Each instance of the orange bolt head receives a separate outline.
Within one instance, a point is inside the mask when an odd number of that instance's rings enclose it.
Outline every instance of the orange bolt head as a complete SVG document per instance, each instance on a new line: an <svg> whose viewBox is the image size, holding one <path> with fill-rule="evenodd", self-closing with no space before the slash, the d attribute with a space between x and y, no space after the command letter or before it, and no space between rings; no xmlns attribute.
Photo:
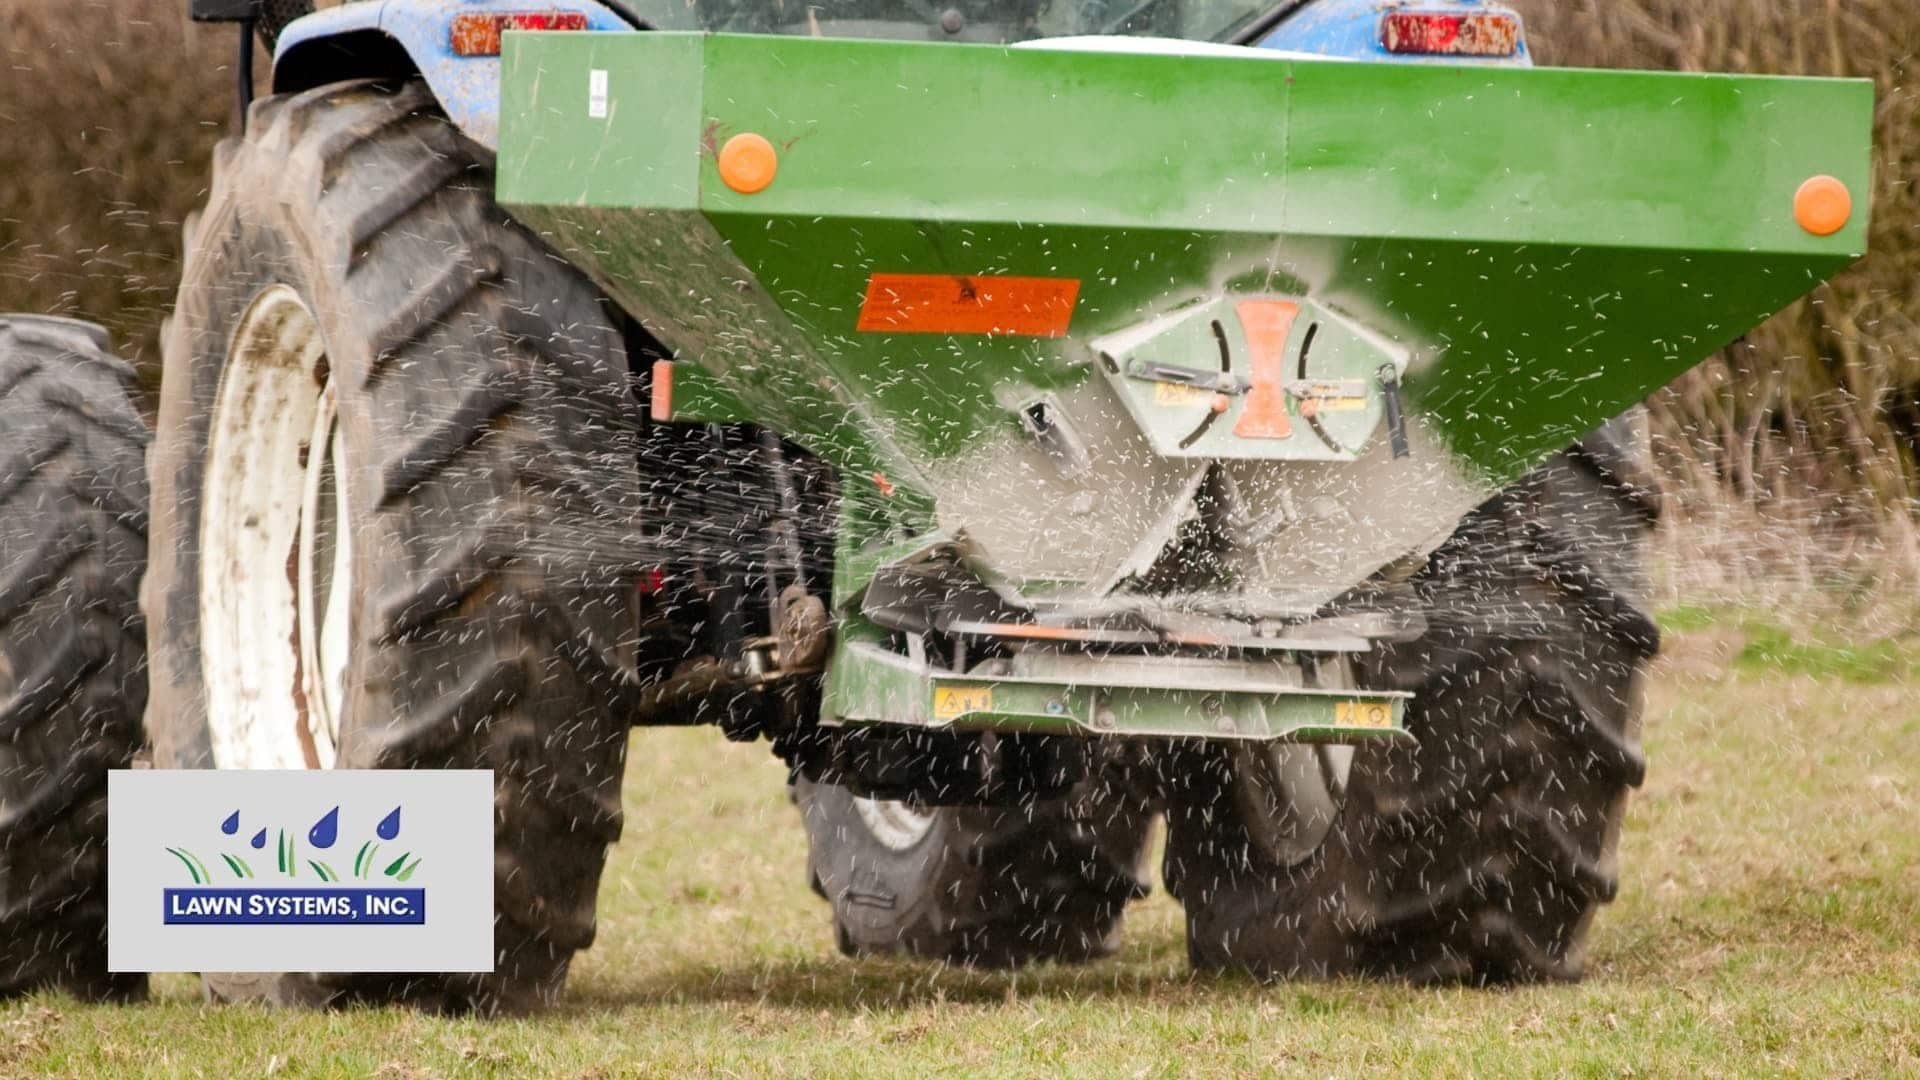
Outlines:
<svg viewBox="0 0 1920 1080"><path fill-rule="evenodd" d="M1839 231L1849 219L1851 210L1851 195L1844 183L1832 176L1823 174L1808 178L1796 191L1793 202L1794 216L1798 224L1809 233L1818 236L1827 236Z"/></svg>
<svg viewBox="0 0 1920 1080"><path fill-rule="evenodd" d="M1225 393L1216 393L1213 398L1210 404L1211 410L1217 414L1226 412L1230 407L1230 399Z"/></svg>
<svg viewBox="0 0 1920 1080"><path fill-rule="evenodd" d="M764 137L756 133L743 132L728 139L717 155L720 178L732 189L743 194L752 194L763 190L773 182L778 167L777 154L772 144Z"/></svg>

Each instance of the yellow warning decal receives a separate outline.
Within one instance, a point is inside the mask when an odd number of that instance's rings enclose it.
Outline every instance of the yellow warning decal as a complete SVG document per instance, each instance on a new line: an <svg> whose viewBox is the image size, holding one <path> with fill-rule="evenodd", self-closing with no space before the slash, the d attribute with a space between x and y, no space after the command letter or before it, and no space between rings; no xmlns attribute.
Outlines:
<svg viewBox="0 0 1920 1080"><path fill-rule="evenodd" d="M991 687L936 687L934 693L934 714L937 719L953 719L968 713L993 711L993 696Z"/></svg>
<svg viewBox="0 0 1920 1080"><path fill-rule="evenodd" d="M1370 728L1393 728L1393 710L1390 702L1380 701L1340 701L1335 704L1335 721L1338 726Z"/></svg>
<svg viewBox="0 0 1920 1080"><path fill-rule="evenodd" d="M1215 394L1210 390L1178 383L1164 382L1155 382L1153 399L1156 406L1171 407L1180 407L1209 404Z"/></svg>
<svg viewBox="0 0 1920 1080"><path fill-rule="evenodd" d="M1328 379L1314 380L1301 379L1288 382L1286 387L1288 395L1297 401L1300 415L1309 418L1323 412L1357 411L1366 409L1369 404L1367 384L1360 380Z"/></svg>

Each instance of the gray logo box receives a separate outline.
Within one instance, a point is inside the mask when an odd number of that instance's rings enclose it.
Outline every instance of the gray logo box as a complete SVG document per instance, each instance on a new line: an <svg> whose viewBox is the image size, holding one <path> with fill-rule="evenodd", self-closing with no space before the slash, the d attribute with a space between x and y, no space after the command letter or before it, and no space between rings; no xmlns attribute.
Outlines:
<svg viewBox="0 0 1920 1080"><path fill-rule="evenodd" d="M110 772L108 807L108 968L116 972L489 972L493 970L493 785L491 771L365 770L139 770ZM258 901L246 921L213 925L165 921L168 903L178 918L187 894L228 898L236 907L259 894L332 895L344 908L379 908L371 893L419 890L426 916L419 924L282 922L274 903ZM314 829L337 807L332 842L316 847ZM401 812L392 839L381 837L381 824L396 807Z"/></svg>

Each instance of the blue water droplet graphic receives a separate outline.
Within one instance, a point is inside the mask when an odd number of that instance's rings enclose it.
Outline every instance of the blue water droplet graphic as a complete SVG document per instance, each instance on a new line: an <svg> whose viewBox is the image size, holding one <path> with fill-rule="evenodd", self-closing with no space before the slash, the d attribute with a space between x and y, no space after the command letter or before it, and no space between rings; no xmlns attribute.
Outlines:
<svg viewBox="0 0 1920 1080"><path fill-rule="evenodd" d="M236 809L230 816L225 819L221 825L221 829L222 833L230 836L236 834L239 828L240 818L239 812Z"/></svg>
<svg viewBox="0 0 1920 1080"><path fill-rule="evenodd" d="M267 830L263 828L249 841L252 848L259 849L263 849L265 845L267 837Z"/></svg>
<svg viewBox="0 0 1920 1080"><path fill-rule="evenodd" d="M320 819L309 832L309 844L320 849L330 848L337 839L339 807L336 806Z"/></svg>
<svg viewBox="0 0 1920 1080"><path fill-rule="evenodd" d="M399 832L401 807L396 807L393 811L379 822L375 831L381 840L394 840Z"/></svg>

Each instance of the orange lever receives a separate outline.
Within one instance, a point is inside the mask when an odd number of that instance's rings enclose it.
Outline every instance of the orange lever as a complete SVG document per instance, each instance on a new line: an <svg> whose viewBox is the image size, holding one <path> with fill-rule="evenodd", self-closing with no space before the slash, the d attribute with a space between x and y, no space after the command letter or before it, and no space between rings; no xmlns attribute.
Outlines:
<svg viewBox="0 0 1920 1080"><path fill-rule="evenodd" d="M1245 300L1235 306L1246 339L1251 360L1250 385L1242 412L1233 429L1235 435L1244 438L1286 439L1292 434L1283 385L1286 343L1299 309L1295 302L1272 300Z"/></svg>

